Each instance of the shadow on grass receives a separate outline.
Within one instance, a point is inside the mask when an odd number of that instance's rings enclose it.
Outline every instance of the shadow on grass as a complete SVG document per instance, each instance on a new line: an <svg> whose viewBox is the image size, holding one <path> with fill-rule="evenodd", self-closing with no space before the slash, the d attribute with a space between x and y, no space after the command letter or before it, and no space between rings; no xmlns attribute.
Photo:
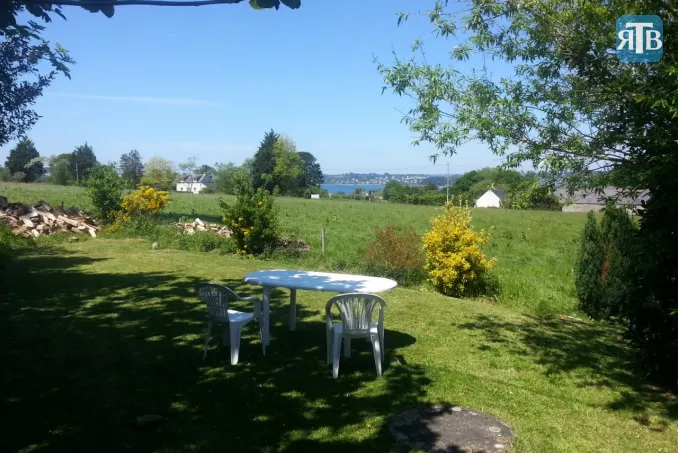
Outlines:
<svg viewBox="0 0 678 453"><path fill-rule="evenodd" d="M78 451L139 452L161 451L302 452L388 451L392 444L384 428L375 432L370 424L417 404L424 397L429 381L422 366L406 364L396 351L413 343L416 339L402 332L386 331L387 354L383 379L377 379L369 343L356 341L351 359L342 359L339 379L333 379L326 363L325 333L321 315L298 305L297 331L288 333L286 326L288 309L287 292L275 291L271 309L271 344L263 358L254 322L244 333L239 365L231 367L228 349L213 341L206 361L201 353L206 325L205 312L193 289L198 280L157 273L95 273L86 266L96 260L59 249L28 250L5 274L0 293L0 332L2 368L2 403L0 451L74 452ZM167 418L164 422L141 429L132 425L136 415L157 414ZM235 277L222 283L245 295L258 291Z"/></svg>
<svg viewBox="0 0 678 453"><path fill-rule="evenodd" d="M501 322L485 315L479 315L474 322L458 325L460 329L477 331L484 340L479 346L480 350L490 350L495 347L507 348L511 353L535 357L535 362L545 367L545 375L551 376L578 371L587 376L577 384L581 387L603 386L613 388L622 386L631 390L623 390L619 392L620 397L606 406L611 410L626 410L643 413L649 406L657 407L662 416L675 420L678 419L678 399L667 389L648 384L628 348L620 339L621 333L619 329L605 323L593 323L569 319L530 317L527 322ZM645 417L641 413L640 420Z"/></svg>

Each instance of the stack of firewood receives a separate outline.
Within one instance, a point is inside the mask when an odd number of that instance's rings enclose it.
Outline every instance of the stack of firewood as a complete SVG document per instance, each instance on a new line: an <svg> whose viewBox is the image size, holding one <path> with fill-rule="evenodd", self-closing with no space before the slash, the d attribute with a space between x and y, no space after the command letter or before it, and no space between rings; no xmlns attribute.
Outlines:
<svg viewBox="0 0 678 453"><path fill-rule="evenodd" d="M176 223L175 227L181 230L186 234L193 235L195 232L206 231L212 232L225 237L231 237L231 231L226 227L222 225L214 224L207 224L202 221L197 217L194 222L186 223Z"/></svg>
<svg viewBox="0 0 678 453"><path fill-rule="evenodd" d="M15 235L35 238L60 232L79 234L87 234L96 238L96 232L101 227L96 222L77 209L52 206L42 200L32 205L25 205L21 203L8 203L6 198L0 196L0 221L5 221L12 230Z"/></svg>

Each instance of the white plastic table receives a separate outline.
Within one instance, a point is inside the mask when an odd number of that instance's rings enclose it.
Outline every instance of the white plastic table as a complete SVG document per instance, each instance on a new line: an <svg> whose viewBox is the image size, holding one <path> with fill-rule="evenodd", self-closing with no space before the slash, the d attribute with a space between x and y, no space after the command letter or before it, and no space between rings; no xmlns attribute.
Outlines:
<svg viewBox="0 0 678 453"><path fill-rule="evenodd" d="M266 347L269 343L269 333L270 293L272 288L286 288L290 290L290 300L289 327L290 331L294 331L296 326L296 289L311 290L338 293L380 293L398 286L396 281L384 278L356 275L294 270L267 270L250 273L244 276L244 280L248 283L263 286L263 327L262 340Z"/></svg>

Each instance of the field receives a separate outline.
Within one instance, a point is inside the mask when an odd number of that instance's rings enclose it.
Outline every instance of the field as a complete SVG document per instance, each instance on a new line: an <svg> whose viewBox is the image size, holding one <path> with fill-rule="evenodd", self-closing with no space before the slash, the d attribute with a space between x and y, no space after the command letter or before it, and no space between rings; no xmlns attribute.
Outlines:
<svg viewBox="0 0 678 453"><path fill-rule="evenodd" d="M263 358L254 325L246 329L240 365L230 366L228 349L214 343L206 360L201 360L205 322L204 308L191 290L198 280L218 280L248 295L257 290L242 284L242 275L254 269L281 267L280 263L170 250L152 250L147 241L98 239L79 243L21 250L0 287L0 359L3 365L0 452L226 452L396 452L385 425L390 416L415 405L447 402L488 412L505 420L518 434L512 453L564 453L674 452L678 441L678 401L675 396L645 383L633 365L633 352L621 342L618 330L605 325L563 318L526 316L504 306L448 298L401 287L386 294L386 365L383 378L377 380L367 342L356 342L352 359L342 359L339 379L334 380L325 362L323 311L326 295L302 291L299 295L299 321L296 333L287 331L286 293L276 290L272 306L272 340ZM157 427L137 428L132 423L137 415L158 414L167 419Z"/></svg>
<svg viewBox="0 0 678 453"><path fill-rule="evenodd" d="M376 380L368 344L356 341L352 359L342 359L339 380L333 380L325 361L323 310L327 295L300 291L297 332L287 332L287 293L273 291L271 344L263 358L255 326L246 329L239 366L230 366L228 349L213 342L207 360L201 360L205 322L204 308L192 292L196 281L217 280L248 296L258 290L241 282L246 272L268 268L359 269L363 251L373 237L373 225L413 225L420 234L426 230L435 208L381 203L279 198L283 234L310 242L312 251L302 259L272 261L150 247L150 240L103 237L72 243L41 238L37 246L19 249L0 286L0 358L5 369L0 394L5 408L0 452L214 452L396 452L385 424L391 416L413 406L448 403L484 411L503 418L517 433L512 453L673 452L678 442L678 397L645 381L636 365L634 351L624 343L619 328L564 315L577 315L572 269L584 216L579 214L474 209L474 225L494 230L486 252L501 259L494 271L502 287L497 300L458 300L410 287L387 292L385 376ZM88 201L82 188L0 183L0 193L13 201L43 201L88 209ZM220 221L216 195L174 194L164 220L193 219ZM136 428L132 423L136 416L156 413L167 419L156 427ZM320 229L328 230L327 256L320 253Z"/></svg>
<svg viewBox="0 0 678 453"><path fill-rule="evenodd" d="M501 284L501 292L496 299L501 304L529 314L577 314L572 271L578 244L578 237L585 220L585 215L576 213L474 209L474 226L481 228L493 228L492 239L486 250L488 254L500 258L494 273ZM365 248L374 237L373 230L374 225L383 226L390 222L400 226L413 225L419 234L429 229L429 220L437 213L433 207L351 201L325 200L308 200L292 198L280 198L275 201L280 207L281 222L284 235L304 240L311 245L312 250L304 259L293 261L296 266L312 269L359 270ZM30 203L40 200L88 209L89 202L83 189L75 187L0 183L0 194L7 196L11 201ZM170 206L164 217L168 220L200 218L207 221L219 222L221 216L217 201L218 195L198 195L173 193ZM320 232L323 228L327 230L327 254L322 257Z"/></svg>

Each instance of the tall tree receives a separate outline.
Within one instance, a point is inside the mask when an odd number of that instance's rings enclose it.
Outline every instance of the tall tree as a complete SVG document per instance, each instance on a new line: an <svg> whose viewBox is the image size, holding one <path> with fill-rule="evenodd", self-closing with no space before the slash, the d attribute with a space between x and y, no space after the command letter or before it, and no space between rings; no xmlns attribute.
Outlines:
<svg viewBox="0 0 678 453"><path fill-rule="evenodd" d="M67 51L58 44L53 46L41 37L44 27L31 20L27 25L11 25L6 22L25 8L16 0L3 1L0 7L0 24L4 24L0 29L1 40L0 45L0 146L27 133L40 117L31 107L45 90L60 73L70 78L69 65L74 63Z"/></svg>
<svg viewBox="0 0 678 453"><path fill-rule="evenodd" d="M193 188L195 171L197 166L197 157L189 157L186 161L179 163L178 166L181 172L182 172L182 176L190 176L189 183L190 181L190 190L192 194Z"/></svg>
<svg viewBox="0 0 678 453"><path fill-rule="evenodd" d="M414 105L403 119L419 137L414 143L431 142L445 154L454 154L463 143L474 138L487 144L494 153L506 157L507 167L529 162L549 173L552 185L560 177L572 189L579 187L594 189L611 183L632 192L648 189L651 197L642 212L638 237L642 243L633 308L629 307L627 318L630 335L653 361L653 370L664 370L666 376L678 376L678 290L678 236L673 219L678 218L678 153L674 150L678 131L678 41L669 37L678 35L678 8L669 0L610 0L603 3L554 0L530 1L473 0L462 16L445 1L436 1L433 8L425 13L438 36L462 40L451 53L449 65L426 63L435 57L424 54L421 42L415 43L413 57L377 66L387 84L398 94L413 97ZM663 55L657 63L625 63L615 53L617 19L626 15L652 13L663 20ZM507 73L501 78L493 77L487 69L459 70L473 54L507 62ZM399 23L409 16L401 14Z"/></svg>
<svg viewBox="0 0 678 453"><path fill-rule="evenodd" d="M216 172L216 168L219 164L217 163L213 166L212 166L204 164L200 166L195 169L196 174L203 174L214 175Z"/></svg>
<svg viewBox="0 0 678 453"><path fill-rule="evenodd" d="M275 144L273 148L274 154L274 166L272 184L283 194L295 194L300 187L303 175L303 161L296 149L294 141L287 137L280 137Z"/></svg>
<svg viewBox="0 0 678 453"><path fill-rule="evenodd" d="M271 193L275 186L272 180L273 174L275 167L275 160L274 147L279 139L279 135L272 130L266 133L263 140L254 156L252 161L251 172L252 182L255 189L263 188Z"/></svg>
<svg viewBox="0 0 678 453"><path fill-rule="evenodd" d="M303 171L300 184L302 188L319 186L323 183L324 177L320 165L313 154L306 152L298 152L303 162Z"/></svg>
<svg viewBox="0 0 678 453"><path fill-rule="evenodd" d="M125 179L131 186L136 187L140 182L143 175L144 165L143 165L140 153L135 149L127 153L122 155L120 159L120 167L123 179Z"/></svg>
<svg viewBox="0 0 678 453"><path fill-rule="evenodd" d="M54 184L63 185L68 185L73 181L72 176L70 159L72 154L60 154L49 159L50 171L50 182Z"/></svg>
<svg viewBox="0 0 678 453"><path fill-rule="evenodd" d="M143 176L141 179L141 184L162 190L170 190L175 179L175 170L172 162L162 157L152 157L147 163L145 167Z"/></svg>
<svg viewBox="0 0 678 453"><path fill-rule="evenodd" d="M92 147L86 143L83 145L77 146L71 154L70 162L71 164L71 170L73 179L78 183L86 181L92 168L98 163Z"/></svg>
<svg viewBox="0 0 678 453"><path fill-rule="evenodd" d="M238 168L234 163L230 162L226 164L215 164L216 168L214 176L214 184L216 191L231 194L235 194L236 183L237 179L236 176L239 172L243 172L245 170Z"/></svg>
<svg viewBox="0 0 678 453"><path fill-rule="evenodd" d="M39 160L40 156L34 144L30 139L24 138L11 150L7 158L5 165L13 175L19 175L15 178L22 182L30 182L34 181L44 173L44 168L43 163Z"/></svg>

